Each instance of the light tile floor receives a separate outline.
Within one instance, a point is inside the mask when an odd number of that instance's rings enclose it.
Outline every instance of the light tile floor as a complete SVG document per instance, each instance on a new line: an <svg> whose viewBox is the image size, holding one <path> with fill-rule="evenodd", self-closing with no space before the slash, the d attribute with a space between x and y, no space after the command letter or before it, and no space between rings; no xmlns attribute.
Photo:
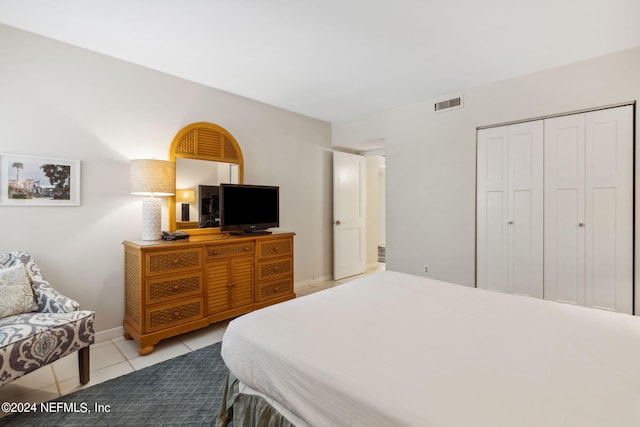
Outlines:
<svg viewBox="0 0 640 427"><path fill-rule="evenodd" d="M90 357L91 374L89 383L83 386L79 384L77 352L18 379L0 388L0 402L19 402L38 403L54 399L70 393L135 371L221 341L229 321L225 321L160 342L151 354L144 356L138 354L136 342L122 337L97 343L91 346ZM296 288L297 298L345 283L356 278L384 269L384 264L380 263L376 267L368 269L364 274L337 281L332 280ZM8 414L0 413L0 418Z"/></svg>

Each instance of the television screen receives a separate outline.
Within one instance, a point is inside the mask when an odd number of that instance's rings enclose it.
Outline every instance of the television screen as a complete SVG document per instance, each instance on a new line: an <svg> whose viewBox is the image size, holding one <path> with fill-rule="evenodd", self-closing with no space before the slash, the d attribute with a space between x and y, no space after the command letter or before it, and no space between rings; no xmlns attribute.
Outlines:
<svg viewBox="0 0 640 427"><path fill-rule="evenodd" d="M219 189L220 207L220 226L222 231L263 232L270 227L279 227L279 187L271 186L232 184L221 184Z"/></svg>

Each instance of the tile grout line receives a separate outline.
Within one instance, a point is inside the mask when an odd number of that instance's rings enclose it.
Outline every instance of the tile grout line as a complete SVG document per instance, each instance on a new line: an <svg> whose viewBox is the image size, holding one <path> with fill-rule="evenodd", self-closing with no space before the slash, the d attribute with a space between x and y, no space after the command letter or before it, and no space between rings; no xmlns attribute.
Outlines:
<svg viewBox="0 0 640 427"><path fill-rule="evenodd" d="M111 339L112 344L115 346L118 351L123 357L126 362L133 370L133 371L137 371L137 370L130 361L130 360L127 356L117 344L115 343L113 339Z"/></svg>

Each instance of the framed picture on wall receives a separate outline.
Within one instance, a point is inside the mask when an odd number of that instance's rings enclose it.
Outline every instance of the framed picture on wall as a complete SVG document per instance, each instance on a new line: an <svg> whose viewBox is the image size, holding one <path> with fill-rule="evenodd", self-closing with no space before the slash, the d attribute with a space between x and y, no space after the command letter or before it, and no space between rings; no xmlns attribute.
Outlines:
<svg viewBox="0 0 640 427"><path fill-rule="evenodd" d="M5 206L80 206L80 160L75 160L8 154L0 153L0 205Z"/></svg>

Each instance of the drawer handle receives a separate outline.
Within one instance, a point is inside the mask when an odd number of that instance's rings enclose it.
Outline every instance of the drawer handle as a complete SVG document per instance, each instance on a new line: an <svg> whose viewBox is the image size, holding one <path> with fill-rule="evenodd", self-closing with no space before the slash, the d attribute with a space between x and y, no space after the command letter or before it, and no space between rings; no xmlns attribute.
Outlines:
<svg viewBox="0 0 640 427"><path fill-rule="evenodd" d="M251 249L249 247L245 247L242 249L246 252L247 252Z"/></svg>
<svg viewBox="0 0 640 427"><path fill-rule="evenodd" d="M177 284L173 287L174 291L179 291L180 287L181 286Z"/></svg>
<svg viewBox="0 0 640 427"><path fill-rule="evenodd" d="M274 251L277 252L281 249L280 248L279 245L274 245L273 248Z"/></svg>
<svg viewBox="0 0 640 427"><path fill-rule="evenodd" d="M178 318L180 317L180 313L181 312L177 311L173 313L174 318Z"/></svg>
<svg viewBox="0 0 640 427"><path fill-rule="evenodd" d="M274 288L274 292L278 292L279 290L278 286L275 286Z"/></svg>
<svg viewBox="0 0 640 427"><path fill-rule="evenodd" d="M219 251L217 250L212 250L211 253L213 255L218 255L219 253Z"/></svg>
<svg viewBox="0 0 640 427"><path fill-rule="evenodd" d="M178 265L180 263L180 259L179 258L175 258L173 261L174 266L175 265Z"/></svg>

